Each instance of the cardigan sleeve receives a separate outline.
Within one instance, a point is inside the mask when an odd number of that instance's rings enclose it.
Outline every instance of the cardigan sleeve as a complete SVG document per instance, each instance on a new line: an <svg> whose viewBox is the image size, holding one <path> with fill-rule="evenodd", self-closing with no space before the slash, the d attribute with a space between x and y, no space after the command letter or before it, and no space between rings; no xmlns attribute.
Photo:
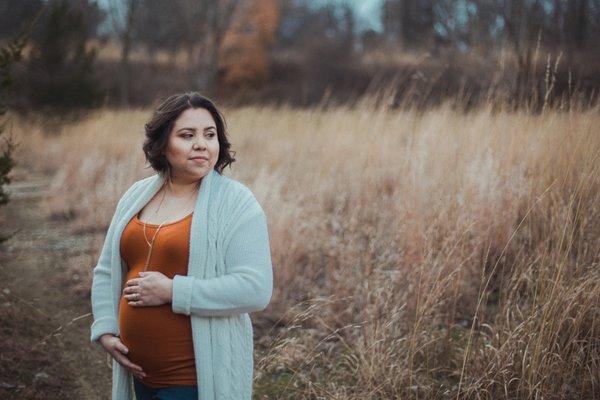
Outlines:
<svg viewBox="0 0 600 400"><path fill-rule="evenodd" d="M175 275L173 279L173 287L172 308L173 312L187 315L208 316L226 316L263 310L269 303L272 295L273 285L273 274L266 216L262 208L258 207L258 211L254 212L238 224L234 231L225 251L225 268L227 272L220 276L204 279L191 276Z"/></svg>
<svg viewBox="0 0 600 400"><path fill-rule="evenodd" d="M121 209L122 205L136 184L133 184L120 199L116 207L116 210L111 220L97 264L93 270L93 278L91 290L91 302L93 318L94 320L91 326L91 341L98 343L97 341L102 335L107 333L118 334L118 326L117 317L114 312L112 300L111 269L112 250L111 245L117 219Z"/></svg>

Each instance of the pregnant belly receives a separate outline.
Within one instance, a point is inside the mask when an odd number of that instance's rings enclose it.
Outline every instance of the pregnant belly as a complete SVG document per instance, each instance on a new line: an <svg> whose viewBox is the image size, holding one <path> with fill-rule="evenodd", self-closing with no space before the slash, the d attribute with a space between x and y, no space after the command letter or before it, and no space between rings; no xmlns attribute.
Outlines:
<svg viewBox="0 0 600 400"><path fill-rule="evenodd" d="M196 385L195 363L190 316L173 312L170 303L159 306L130 306L127 299L122 296L120 301L119 314L119 323L121 340L129 348L128 358L134 363L141 366L147 376L144 380L149 386L190 385Z"/></svg>

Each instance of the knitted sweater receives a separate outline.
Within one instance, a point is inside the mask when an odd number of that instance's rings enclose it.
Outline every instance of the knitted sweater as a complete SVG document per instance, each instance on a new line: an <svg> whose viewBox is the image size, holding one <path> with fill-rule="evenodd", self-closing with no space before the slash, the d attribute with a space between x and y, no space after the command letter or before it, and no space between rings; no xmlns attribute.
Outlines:
<svg viewBox="0 0 600 400"><path fill-rule="evenodd" d="M173 279L172 312L190 315L197 375L199 400L250 400L252 396L253 362L253 330L251 320L248 313L265 309L272 297L273 275L266 215L251 191L246 186L211 169L202 179L191 223L188 276L176 275ZM108 229L98 262L93 271L91 298L94 321L91 327L91 341L96 343L100 336L106 333L119 335L118 312L127 267L120 253L120 238L126 225L160 189L163 179L158 173L134 183L120 199ZM132 374L114 359L112 365L112 400L133 400Z"/></svg>

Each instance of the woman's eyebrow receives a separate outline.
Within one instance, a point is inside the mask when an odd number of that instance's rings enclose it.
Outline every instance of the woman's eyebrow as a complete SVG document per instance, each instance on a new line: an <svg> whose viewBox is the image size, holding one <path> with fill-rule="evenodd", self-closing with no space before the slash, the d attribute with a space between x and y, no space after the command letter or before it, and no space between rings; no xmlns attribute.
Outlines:
<svg viewBox="0 0 600 400"><path fill-rule="evenodd" d="M190 130L195 132L197 129L193 127L182 127L177 130L177 132L184 130ZM210 130L211 129L215 129L216 131L216 127L212 126L210 126L205 128L204 127L204 131Z"/></svg>

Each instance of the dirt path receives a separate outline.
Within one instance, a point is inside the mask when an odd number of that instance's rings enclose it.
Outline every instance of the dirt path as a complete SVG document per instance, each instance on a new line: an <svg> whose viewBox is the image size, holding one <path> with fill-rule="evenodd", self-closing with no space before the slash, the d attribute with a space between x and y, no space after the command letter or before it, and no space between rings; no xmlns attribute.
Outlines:
<svg viewBox="0 0 600 400"><path fill-rule="evenodd" d="M104 351L89 341L89 328L92 321L89 296L76 290L88 276L77 276L68 267L81 261L83 269L93 267L92 254L97 234L75 234L68 232L67 221L51 218L46 210L45 201L52 194L48 189L47 181L42 177L19 182L15 181L8 186L12 200L5 206L0 208L0 235L14 234L12 238L0 245L0 399L110 399L110 371Z"/></svg>

